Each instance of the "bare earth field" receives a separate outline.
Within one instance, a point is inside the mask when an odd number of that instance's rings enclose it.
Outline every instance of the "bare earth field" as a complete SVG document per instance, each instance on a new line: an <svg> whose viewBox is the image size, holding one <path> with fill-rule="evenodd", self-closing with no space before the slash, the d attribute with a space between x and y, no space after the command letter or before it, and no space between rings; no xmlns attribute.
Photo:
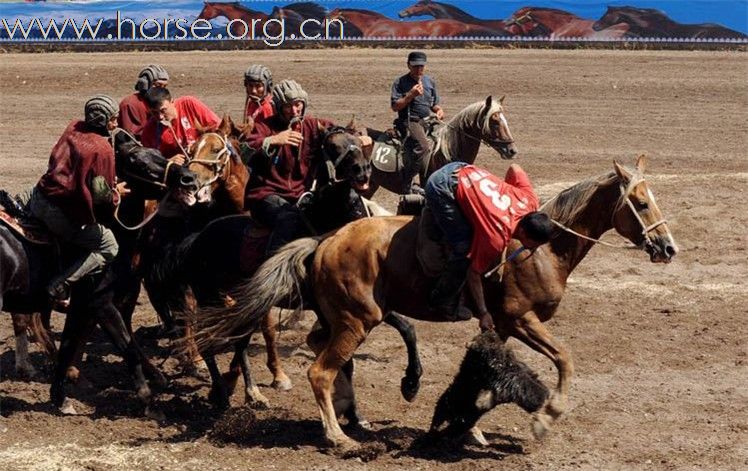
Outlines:
<svg viewBox="0 0 748 471"><path fill-rule="evenodd" d="M286 369L296 386L286 394L262 387L274 407L252 415L238 389L229 411L222 415L209 408L206 381L177 375L176 364L149 335L158 321L145 297L136 312L137 336L174 382L157 400L167 417L165 425L143 417L124 365L101 333L89 345L82 369L94 388L73 393L82 415L61 417L49 406L46 374L27 383L13 372L13 338L9 316L0 317L0 430L0 470L259 469L748 469L748 285L748 210L748 56L741 52L480 50L430 50L429 70L437 80L448 115L489 94L507 95L508 119L520 150L519 160L543 195L550 195L580 180L611 170L613 158L631 165L640 152L650 156L651 185L681 250L672 265L653 265L643 252L596 247L573 275L563 302L549 329L571 348L576 368L569 411L547 438L537 443L530 432L530 417L516 406L500 406L480 421L491 446L428 452L410 445L429 425L435 401L454 376L467 343L478 331L477 321L448 325L416 323L425 371L420 395L412 405L400 397L399 384L407 356L399 336L388 326L377 328L358 352L355 383L362 412L375 426L373 434L353 434L358 440L382 443L372 460L343 459L321 449L321 424L305 374L313 356L303 343L305 331L283 331L281 341ZM390 123L389 90L393 78L405 72L405 50L335 50L84 54L7 54L0 56L0 187L17 192L34 184L45 168L49 151L70 119L81 116L85 98L100 91L119 98L129 93L142 65L161 63L170 72L172 93L197 95L215 109L239 116L244 98L241 73L253 61L270 65L276 79L295 78L310 92L312 114L344 121L354 114L371 127L383 128ZM556 371L548 360L515 341L509 343L552 387ZM502 175L508 164L484 147L477 162ZM253 343L256 374L265 386L272 379L264 367L264 345ZM374 198L394 210L395 197L383 191ZM31 356L37 368L45 372L45 359L37 351ZM65 317L54 315L54 325L59 332ZM622 242L612 233L604 240Z"/></svg>

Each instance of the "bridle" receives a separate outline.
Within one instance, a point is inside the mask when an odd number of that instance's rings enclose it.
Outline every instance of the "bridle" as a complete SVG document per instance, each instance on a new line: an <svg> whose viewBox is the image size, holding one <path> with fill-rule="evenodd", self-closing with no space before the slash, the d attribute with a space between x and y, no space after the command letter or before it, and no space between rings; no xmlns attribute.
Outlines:
<svg viewBox="0 0 748 471"><path fill-rule="evenodd" d="M621 191L621 195L614 208L611 215L611 226L614 227L614 217L625 204L630 208L641 228L641 234L644 239L643 243L647 246L653 246L654 242L648 234L661 225L666 224L667 220L663 218L650 225L646 224L641 217L631 201L630 196L634 189L640 184L646 181L642 175L633 175L627 185L620 181L619 186ZM579 233L557 221L551 218L551 222L563 230L583 239L596 243L615 248L631 248L631 246L625 245L624 246L612 244ZM557 198L558 195L544 204L541 209Z"/></svg>
<svg viewBox="0 0 748 471"><path fill-rule="evenodd" d="M218 133L210 132L202 135L203 138L213 135L217 137L222 144L222 148L218 152L215 159L204 159L190 158L190 154L184 154L187 158L186 167L188 168L193 164L198 164L209 168L214 167L214 176L201 185L198 191L212 184L216 181L225 173L230 171L231 154L236 154L235 150L227 138ZM200 146L194 150L195 155L203 148Z"/></svg>

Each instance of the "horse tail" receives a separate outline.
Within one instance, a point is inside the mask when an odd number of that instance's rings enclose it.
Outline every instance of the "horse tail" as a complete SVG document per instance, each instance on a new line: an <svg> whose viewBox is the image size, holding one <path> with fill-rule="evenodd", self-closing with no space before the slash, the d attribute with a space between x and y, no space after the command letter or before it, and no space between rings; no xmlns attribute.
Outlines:
<svg viewBox="0 0 748 471"><path fill-rule="evenodd" d="M272 307L281 305L301 309L303 292L308 292L308 274L307 260L316 250L324 236L298 239L282 247L260 267L250 279L237 285L227 292L227 305L199 307L193 315L194 333L192 337L201 353L217 352L230 343L251 333ZM189 339L185 339L180 348L186 347Z"/></svg>

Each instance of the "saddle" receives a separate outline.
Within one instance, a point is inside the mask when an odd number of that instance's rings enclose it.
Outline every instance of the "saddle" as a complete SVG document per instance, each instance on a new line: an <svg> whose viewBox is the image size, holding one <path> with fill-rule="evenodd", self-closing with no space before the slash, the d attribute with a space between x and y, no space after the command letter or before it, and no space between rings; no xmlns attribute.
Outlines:
<svg viewBox="0 0 748 471"><path fill-rule="evenodd" d="M42 245L50 245L54 243L54 239L42 223L35 219L30 213L26 206L28 202L17 196L15 197L10 196L5 190L0 190L0 222L20 237L31 243Z"/></svg>
<svg viewBox="0 0 748 471"><path fill-rule="evenodd" d="M371 156L373 166L384 173L398 173L404 168L406 160L410 160L411 156L409 146L405 145L407 136L396 121L394 126L374 138ZM424 119L428 137L432 140L432 148L435 148L436 140L434 132L444 124L434 116L430 116Z"/></svg>

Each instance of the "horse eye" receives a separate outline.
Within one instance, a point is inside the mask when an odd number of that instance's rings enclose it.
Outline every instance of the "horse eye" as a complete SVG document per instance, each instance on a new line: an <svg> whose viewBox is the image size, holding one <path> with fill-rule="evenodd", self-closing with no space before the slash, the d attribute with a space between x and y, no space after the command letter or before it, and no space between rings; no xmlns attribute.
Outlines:
<svg viewBox="0 0 748 471"><path fill-rule="evenodd" d="M647 210L649 207L647 202L645 201L637 201L636 205L639 210Z"/></svg>

